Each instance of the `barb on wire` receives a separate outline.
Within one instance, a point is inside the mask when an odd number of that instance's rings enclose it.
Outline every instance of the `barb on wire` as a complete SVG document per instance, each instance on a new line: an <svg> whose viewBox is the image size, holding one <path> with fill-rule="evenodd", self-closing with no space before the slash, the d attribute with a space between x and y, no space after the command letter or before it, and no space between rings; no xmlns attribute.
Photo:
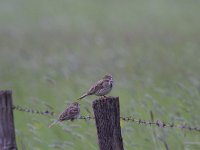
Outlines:
<svg viewBox="0 0 200 150"><path fill-rule="evenodd" d="M138 124L140 124L152 126L152 125L162 128L168 127L171 128L175 128L186 129L190 131L196 131L200 132L200 127L193 127L185 125L177 125L173 123L166 123L162 121L158 120L154 121L153 120L149 121L140 119L135 119L134 117L130 116L128 117L120 117L121 120L128 122L134 122ZM43 111L36 110L28 108L25 108L18 105L14 106L14 104L12 108L15 110L21 111L22 112L26 112L34 114L46 115L55 116L55 113L51 111L47 110ZM89 120L94 119L96 118L93 116L81 116L77 119L87 120L85 121Z"/></svg>

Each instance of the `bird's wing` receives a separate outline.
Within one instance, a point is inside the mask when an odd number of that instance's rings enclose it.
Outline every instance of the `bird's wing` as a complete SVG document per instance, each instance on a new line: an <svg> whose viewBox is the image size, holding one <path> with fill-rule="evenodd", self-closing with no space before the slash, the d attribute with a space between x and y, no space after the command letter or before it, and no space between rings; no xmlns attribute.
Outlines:
<svg viewBox="0 0 200 150"><path fill-rule="evenodd" d="M79 114L80 110L78 107L71 107L67 108L63 113L62 112L59 118L60 121L72 119L73 118Z"/></svg>
<svg viewBox="0 0 200 150"><path fill-rule="evenodd" d="M78 107L73 107L73 108L69 110L69 113L72 118L76 116L80 113L80 108Z"/></svg>
<svg viewBox="0 0 200 150"><path fill-rule="evenodd" d="M91 87L87 94L92 95L93 94L98 90L102 88L103 88L103 84L104 80L99 80L98 82Z"/></svg>
<svg viewBox="0 0 200 150"><path fill-rule="evenodd" d="M67 120L65 119L69 116L68 109L67 109L61 113L58 120L60 121Z"/></svg>

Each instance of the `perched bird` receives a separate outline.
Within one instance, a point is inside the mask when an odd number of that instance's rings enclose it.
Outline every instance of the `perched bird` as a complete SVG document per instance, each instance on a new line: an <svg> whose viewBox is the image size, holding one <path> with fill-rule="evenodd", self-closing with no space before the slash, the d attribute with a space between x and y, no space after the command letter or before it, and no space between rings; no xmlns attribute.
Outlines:
<svg viewBox="0 0 200 150"><path fill-rule="evenodd" d="M80 106L78 102L73 102L75 103L70 104L68 108L67 106L66 109L59 115L58 119L54 121L50 126L49 124L49 128L53 126L55 124L59 122L61 122L65 120L69 120L73 121L73 120L78 118L80 114Z"/></svg>
<svg viewBox="0 0 200 150"><path fill-rule="evenodd" d="M89 89L89 91L84 94L79 98L76 100L80 100L87 96L92 95L100 96L104 96L109 93L112 89L113 85L113 78L111 74L107 74L103 77L104 78L100 80Z"/></svg>

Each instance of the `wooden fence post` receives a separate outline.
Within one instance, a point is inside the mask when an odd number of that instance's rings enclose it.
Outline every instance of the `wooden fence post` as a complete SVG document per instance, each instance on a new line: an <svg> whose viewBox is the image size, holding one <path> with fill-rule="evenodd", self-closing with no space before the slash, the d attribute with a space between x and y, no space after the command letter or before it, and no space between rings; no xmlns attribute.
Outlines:
<svg viewBox="0 0 200 150"><path fill-rule="evenodd" d="M121 135L120 120L120 114L119 101L119 97L104 97L106 98L101 98L94 101L93 104L93 109L95 117L97 131L98 137L99 146L100 150L123 150L123 140Z"/></svg>
<svg viewBox="0 0 200 150"><path fill-rule="evenodd" d="M12 103L12 92L10 91L0 91L0 150L17 150L16 140L15 139L15 131L13 118Z"/></svg>

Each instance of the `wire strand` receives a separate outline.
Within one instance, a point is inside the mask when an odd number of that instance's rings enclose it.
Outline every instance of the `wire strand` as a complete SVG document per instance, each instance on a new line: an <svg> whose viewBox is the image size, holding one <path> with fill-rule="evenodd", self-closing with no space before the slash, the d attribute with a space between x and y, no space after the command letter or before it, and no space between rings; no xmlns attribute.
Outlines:
<svg viewBox="0 0 200 150"><path fill-rule="evenodd" d="M146 125L152 126L152 125L162 128L168 127L169 128L175 128L186 129L190 131L196 131L200 132L200 128L198 127L193 127L183 124L185 125L177 125L173 123L166 123L162 121L158 120L154 121L150 121L139 119L137 119L131 116L127 117L120 117L120 119L126 122L134 122L138 124L142 124L148 126ZM43 111L27 108L17 105L13 105L12 109L15 110L19 111L24 112L35 114L50 116L55 116L55 113L51 111L47 110ZM81 116L77 119L88 120L95 119L95 117L93 116Z"/></svg>

